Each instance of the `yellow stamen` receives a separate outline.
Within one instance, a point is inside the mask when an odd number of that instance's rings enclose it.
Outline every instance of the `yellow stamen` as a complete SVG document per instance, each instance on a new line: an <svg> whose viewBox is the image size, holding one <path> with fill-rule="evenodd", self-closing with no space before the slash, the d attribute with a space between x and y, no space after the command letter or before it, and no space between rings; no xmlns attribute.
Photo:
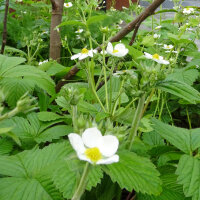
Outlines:
<svg viewBox="0 0 200 200"><path fill-rule="evenodd" d="M114 49L112 53L116 53L119 52L119 51L115 49L115 51Z"/></svg>
<svg viewBox="0 0 200 200"><path fill-rule="evenodd" d="M66 6L69 6L68 2L67 4L66 2Z"/></svg>
<svg viewBox="0 0 200 200"><path fill-rule="evenodd" d="M101 153L97 147L93 147L95 148L90 148L85 150L85 154L87 158L88 158L93 162L95 163L102 158L102 157Z"/></svg>
<svg viewBox="0 0 200 200"><path fill-rule="evenodd" d="M191 10L189 9L191 8L186 8L187 11Z"/></svg>
<svg viewBox="0 0 200 200"><path fill-rule="evenodd" d="M158 60L160 56L157 54L155 54L152 56L153 58Z"/></svg>
<svg viewBox="0 0 200 200"><path fill-rule="evenodd" d="M81 51L82 54L87 54L89 51L85 48L84 47Z"/></svg>

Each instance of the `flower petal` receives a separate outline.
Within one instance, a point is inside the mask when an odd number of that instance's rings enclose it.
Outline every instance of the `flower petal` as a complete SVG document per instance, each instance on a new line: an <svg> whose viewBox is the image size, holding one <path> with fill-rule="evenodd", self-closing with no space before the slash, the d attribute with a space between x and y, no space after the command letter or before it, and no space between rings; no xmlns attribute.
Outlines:
<svg viewBox="0 0 200 200"><path fill-rule="evenodd" d="M120 43L118 44L116 44L114 48L114 50L122 51L126 48L124 44Z"/></svg>
<svg viewBox="0 0 200 200"><path fill-rule="evenodd" d="M83 154L79 154L77 153L78 158L81 160L86 161L92 164L93 162L89 159Z"/></svg>
<svg viewBox="0 0 200 200"><path fill-rule="evenodd" d="M144 52L145 57L149 59L152 59L152 55L146 52Z"/></svg>
<svg viewBox="0 0 200 200"><path fill-rule="evenodd" d="M162 64L166 64L165 65L169 64L169 61L165 60L162 60Z"/></svg>
<svg viewBox="0 0 200 200"><path fill-rule="evenodd" d="M114 163L119 162L119 156L115 154L116 155L114 155L111 157L99 160L100 161L96 162L97 166L99 164L110 164Z"/></svg>
<svg viewBox="0 0 200 200"><path fill-rule="evenodd" d="M75 133L70 133L68 136L70 142L72 146L77 153L84 153L85 151L85 149L81 136Z"/></svg>
<svg viewBox="0 0 200 200"><path fill-rule="evenodd" d="M93 50L91 50L88 52L88 56L93 57Z"/></svg>
<svg viewBox="0 0 200 200"><path fill-rule="evenodd" d="M102 139L101 144L100 142L98 147L103 156L108 157L109 157L115 154L117 151L119 144L119 142L116 136L110 135L105 135L107 136L103 136Z"/></svg>
<svg viewBox="0 0 200 200"><path fill-rule="evenodd" d="M82 54L79 56L79 60L82 60L88 57L88 54Z"/></svg>
<svg viewBox="0 0 200 200"><path fill-rule="evenodd" d="M89 128L84 131L82 135L82 138L83 142L86 146L90 148L97 147L99 146L99 142L100 144L102 140L102 135L100 131L95 127L91 128Z"/></svg>
<svg viewBox="0 0 200 200"><path fill-rule="evenodd" d="M109 42L107 46L106 51L110 54L112 54L113 50L113 48L112 43Z"/></svg>
<svg viewBox="0 0 200 200"><path fill-rule="evenodd" d="M79 58L81 54L79 53L74 55L71 57L71 61L72 60Z"/></svg>

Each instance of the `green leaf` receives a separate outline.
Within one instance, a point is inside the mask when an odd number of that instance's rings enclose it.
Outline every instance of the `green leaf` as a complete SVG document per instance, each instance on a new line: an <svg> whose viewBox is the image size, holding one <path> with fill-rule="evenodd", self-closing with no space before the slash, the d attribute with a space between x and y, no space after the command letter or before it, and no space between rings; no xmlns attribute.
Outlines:
<svg viewBox="0 0 200 200"><path fill-rule="evenodd" d="M44 112L41 112L37 113L38 119L41 121L52 121L63 118L64 117L57 114L56 113L43 111Z"/></svg>
<svg viewBox="0 0 200 200"><path fill-rule="evenodd" d="M47 147L43 149L36 149L29 151L25 151L21 153L17 154L13 156L0 156L0 174L10 177L5 177L0 179L0 200L45 200L43 199L52 200L60 200L61 196L53 184L52 179L53 173L58 166L61 161L64 161L65 158L73 152L69 143L60 143L56 144L52 144Z"/></svg>
<svg viewBox="0 0 200 200"><path fill-rule="evenodd" d="M83 22L75 20L68 20L70 21L62 22L63 23L59 24L58 28L59 27L70 25L75 26L73 25L80 26L85 26L85 24Z"/></svg>
<svg viewBox="0 0 200 200"><path fill-rule="evenodd" d="M61 196L56 189L52 184L51 180L46 178L46 180L43 178L42 180L37 178L38 179L33 179L14 177L10 177L12 178L3 178L1 179L0 190L0 200L37 200L60 200Z"/></svg>
<svg viewBox="0 0 200 200"><path fill-rule="evenodd" d="M200 129L196 129L190 130L182 128L171 126L160 121L156 119L152 119L154 130L164 138L167 140L176 147L182 151L188 154L189 154L195 150L200 147Z"/></svg>
<svg viewBox="0 0 200 200"><path fill-rule="evenodd" d="M145 36L142 41L142 44L145 46L149 47L150 46L154 46L155 40L154 42L154 37L152 36Z"/></svg>
<svg viewBox="0 0 200 200"><path fill-rule="evenodd" d="M58 123L62 121L63 120L53 120L55 121L41 123L38 118L36 113L29 113L31 114L27 115L27 119L26 119L22 117L13 117L12 119L6 120L0 124L1 127L10 126L14 128L10 131L13 133L18 137L19 137L23 144L30 146L32 146L36 143L39 143L48 141L52 141L53 139L57 139L61 137L62 136L66 135L71 132L72 132L72 127L67 125L55 125Z"/></svg>
<svg viewBox="0 0 200 200"><path fill-rule="evenodd" d="M123 151L118 153L120 158L120 162L110 165L108 165L103 168L106 173L110 176L113 182L117 182L120 186L121 188L125 188L129 191L135 190L136 192L140 192L149 194L153 194L157 195L161 193L162 189L161 185L161 181L159 177L159 173L149 159L142 157L136 155L135 153L127 151Z"/></svg>
<svg viewBox="0 0 200 200"><path fill-rule="evenodd" d="M0 155L4 155L8 154L12 151L13 147L13 142L5 138L0 138Z"/></svg>
<svg viewBox="0 0 200 200"><path fill-rule="evenodd" d="M175 44L181 44L186 43L187 44L193 42L187 38L189 37L184 36L184 35L180 37L177 35L170 33L168 33L168 36L171 41Z"/></svg>
<svg viewBox="0 0 200 200"><path fill-rule="evenodd" d="M98 15L90 17L87 21L87 26L91 25L91 24L95 23L95 24L103 21L107 19L108 17L108 16L104 14L102 15Z"/></svg>
<svg viewBox="0 0 200 200"><path fill-rule="evenodd" d="M0 55L0 71L1 73L5 73L8 70L20 64L25 62L26 60L25 58L13 57L9 57L2 55Z"/></svg>
<svg viewBox="0 0 200 200"><path fill-rule="evenodd" d="M12 130L12 127L7 127L9 128L0 128L0 134L4 134Z"/></svg>
<svg viewBox="0 0 200 200"><path fill-rule="evenodd" d="M80 100L77 106L79 111L80 111L84 113L90 113L97 114L98 112L98 111L95 106L85 101L81 100L81 102Z"/></svg>
<svg viewBox="0 0 200 200"><path fill-rule="evenodd" d="M161 176L161 179L163 183L163 189L162 193L158 196L150 195L145 195L140 193L137 195L138 199L139 200L186 200L186 198L183 193L182 190L181 186L178 184L177 183L177 176L174 174L163 174L165 175Z"/></svg>
<svg viewBox="0 0 200 200"><path fill-rule="evenodd" d="M55 93L55 85L52 79L44 72L40 70L35 67L26 65L18 65L24 62L25 60L24 58L8 57L0 55L0 77L1 75L0 85L2 85L6 98L10 106L15 106L16 101L27 91L32 92L33 90L36 86L42 89L48 91L46 92L53 96Z"/></svg>
<svg viewBox="0 0 200 200"><path fill-rule="evenodd" d="M73 132L73 128L71 126L63 125L59 125L49 128L38 135L37 138L34 139L39 143L48 141L52 141L54 139L58 139L62 136L64 136L68 134Z"/></svg>
<svg viewBox="0 0 200 200"><path fill-rule="evenodd" d="M85 162L82 162L76 159L76 160L69 158L69 159L64 162L66 163L61 164L58 168L53 178L53 180L57 187L62 192L64 197L68 199L70 199L73 195L78 185L85 166ZM101 178L103 177L103 173L100 167L101 166L93 166L91 165L89 171L90 169L88 176L88 182L86 188L87 190L91 190L93 188L91 187L96 187L97 184L101 182Z"/></svg>
<svg viewBox="0 0 200 200"><path fill-rule="evenodd" d="M183 189L184 193L187 197L191 197L192 195L192 200L199 200L200 198L200 178L199 180L200 174L200 163L199 159L193 157L188 155L183 155L180 160L177 169L176 173L178 176L178 180L177 178L178 183L183 185Z"/></svg>
<svg viewBox="0 0 200 200"><path fill-rule="evenodd" d="M199 93L199 92L189 85L183 82L171 80L167 80L160 82L157 84L157 88L158 88L166 92L168 92L181 98L187 101L192 104L194 104L199 101L200 94Z"/></svg>
<svg viewBox="0 0 200 200"><path fill-rule="evenodd" d="M88 177L88 182L86 188L86 189L90 191L92 188L92 187L96 187L98 183L101 183L101 179L103 178L103 171L102 171L100 166L92 166L92 167L89 172Z"/></svg>
<svg viewBox="0 0 200 200"><path fill-rule="evenodd" d="M38 67L40 69L43 71L45 71L49 76L53 76L60 72L61 72L66 69L65 67L61 65L54 61L50 61L48 62L43 64Z"/></svg>
<svg viewBox="0 0 200 200"><path fill-rule="evenodd" d="M198 70L194 69L178 69L174 71L176 72L174 73L173 73L167 76L167 79L174 79L172 80L183 82L189 85L190 85L194 84L192 83L195 82L199 75Z"/></svg>
<svg viewBox="0 0 200 200"><path fill-rule="evenodd" d="M73 195L76 189L77 183L78 185L77 181L80 176L81 175L77 173L79 169L78 170L72 159L72 161L70 162L65 161L65 162L59 165L55 172L53 177L53 181L56 186L59 190L59 191L63 193L64 198L70 199Z"/></svg>

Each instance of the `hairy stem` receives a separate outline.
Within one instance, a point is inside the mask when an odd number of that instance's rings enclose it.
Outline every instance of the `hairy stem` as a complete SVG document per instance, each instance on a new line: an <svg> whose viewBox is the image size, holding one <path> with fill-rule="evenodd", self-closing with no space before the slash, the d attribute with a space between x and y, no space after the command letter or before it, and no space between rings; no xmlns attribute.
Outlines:
<svg viewBox="0 0 200 200"><path fill-rule="evenodd" d="M142 115L142 113L145 101L145 94L143 94L139 99L136 111L134 115L134 118L133 119L131 128L129 137L128 138L127 144L126 148L130 150L132 146L134 139L137 134L137 132L139 125Z"/></svg>
<svg viewBox="0 0 200 200"><path fill-rule="evenodd" d="M80 200L81 197L85 190L87 182L87 178L89 171L89 163L87 162L85 166L84 170L79 183L78 187L75 192L72 198L72 200Z"/></svg>

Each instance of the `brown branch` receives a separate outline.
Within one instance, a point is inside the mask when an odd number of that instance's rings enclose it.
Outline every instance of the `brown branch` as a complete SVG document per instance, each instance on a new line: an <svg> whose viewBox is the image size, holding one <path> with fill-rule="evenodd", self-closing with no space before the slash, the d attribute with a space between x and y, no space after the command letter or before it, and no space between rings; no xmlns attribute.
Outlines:
<svg viewBox="0 0 200 200"><path fill-rule="evenodd" d="M9 5L9 0L6 0L5 10L4 19L4 23L3 21L4 24L2 38L1 55L2 54L4 53L5 45L6 47L7 37L7 20Z"/></svg>
<svg viewBox="0 0 200 200"><path fill-rule="evenodd" d="M117 42L119 41L129 33L134 30L135 30L135 37L134 34L132 38L133 42L137 33L137 29L139 29L140 24L148 17L153 14L154 14L155 10L166 0L154 0L154 2L147 7L137 18L128 24L122 29L113 37L110 40L110 42ZM71 76L69 75L75 75L75 74L70 72L72 71L76 71L76 73L79 71L79 70L76 65L63 77L64 81L62 80L60 80L56 86L56 92L59 92L61 88L66 82L68 79L69 77L71 80ZM100 50L100 47L97 47L97 50Z"/></svg>

